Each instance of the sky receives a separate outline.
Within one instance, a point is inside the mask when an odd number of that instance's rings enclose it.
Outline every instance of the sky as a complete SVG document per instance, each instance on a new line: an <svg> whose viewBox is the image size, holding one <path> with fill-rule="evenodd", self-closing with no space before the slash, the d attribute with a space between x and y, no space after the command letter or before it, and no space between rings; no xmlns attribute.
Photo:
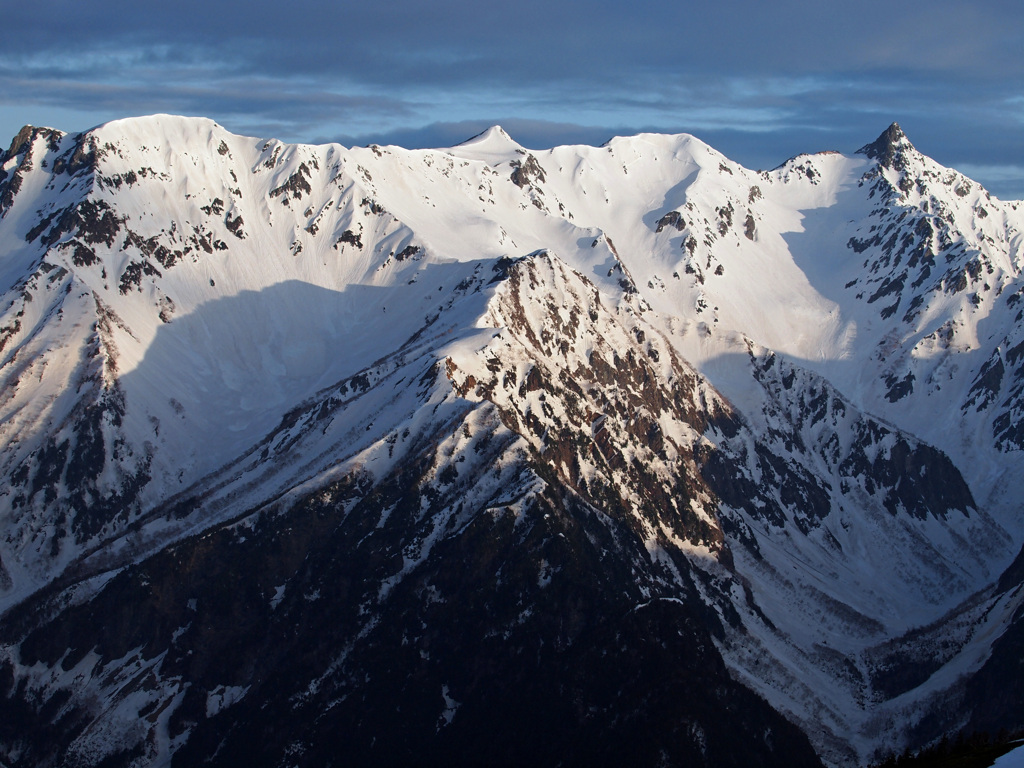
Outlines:
<svg viewBox="0 0 1024 768"><path fill-rule="evenodd" d="M830 0L633 0L520 0L506 5L460 0L320 0L184 0L160 4L125 0L41 0L7 4L0 27L0 144L6 145L24 123L78 132L113 119L159 112L210 117L234 133L293 142L402 145L410 148L451 146L499 123L523 146L538 149L567 143L601 144L611 137L648 131L693 134L749 169L773 168L795 154L830 149L851 152L870 142L895 120L920 151L973 177L1002 199L1024 199L1024 4L1017 0L861 0L841 3Z"/></svg>

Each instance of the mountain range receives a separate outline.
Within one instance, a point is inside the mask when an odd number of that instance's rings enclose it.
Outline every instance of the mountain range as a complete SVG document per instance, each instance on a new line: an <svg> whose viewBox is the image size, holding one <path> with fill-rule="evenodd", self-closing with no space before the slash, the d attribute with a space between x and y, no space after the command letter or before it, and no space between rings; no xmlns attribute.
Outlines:
<svg viewBox="0 0 1024 768"><path fill-rule="evenodd" d="M856 152L802 154L769 171L749 171L690 135L643 135L540 151L523 148L498 126L447 150L297 145L233 135L210 120L160 115L112 122L78 135L26 125L0 157L0 766L301 765L866 765L954 734L1024 729L1024 203L995 199L974 181L920 154L896 124Z"/></svg>

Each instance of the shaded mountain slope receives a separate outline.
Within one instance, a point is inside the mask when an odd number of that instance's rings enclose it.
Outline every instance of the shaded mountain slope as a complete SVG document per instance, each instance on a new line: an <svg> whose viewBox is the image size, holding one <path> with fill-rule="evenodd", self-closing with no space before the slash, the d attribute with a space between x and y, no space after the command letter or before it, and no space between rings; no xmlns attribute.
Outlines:
<svg viewBox="0 0 1024 768"><path fill-rule="evenodd" d="M1022 211L918 153L896 125L856 154L799 155L771 172L745 170L692 137L641 135L594 146L528 151L497 127L450 150L295 146L231 135L210 121L160 116L115 122L78 136L28 127L0 158L0 535L0 753L10 765L213 764L601 763L741 765L857 764L963 727L1017 727L1011 700L990 693L1000 678L1019 679L1014 653L1020 589L1013 564L1024 542L1020 432Z"/></svg>

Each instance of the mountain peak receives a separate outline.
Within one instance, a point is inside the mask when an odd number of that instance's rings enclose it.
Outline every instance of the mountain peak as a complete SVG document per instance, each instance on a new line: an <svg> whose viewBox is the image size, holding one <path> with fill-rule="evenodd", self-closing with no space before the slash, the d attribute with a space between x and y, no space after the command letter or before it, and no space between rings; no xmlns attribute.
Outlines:
<svg viewBox="0 0 1024 768"><path fill-rule="evenodd" d="M854 157L800 154L776 173L749 171L693 136L644 133L594 145L525 150L497 125L450 149L312 146L231 134L208 119L159 115L129 118L70 135L25 127L0 165L0 712L0 765L70 764L229 762L231 754L326 764L344 741L352 764L474 762L684 764L863 765L890 750L917 749L966 723L991 731L1022 728L1020 698L991 696L993 679L1022 692L1019 568L994 584L1024 545L1024 283L1019 262L1024 211L915 151L897 124ZM391 739L399 704L404 733Z"/></svg>
<svg viewBox="0 0 1024 768"><path fill-rule="evenodd" d="M53 143L59 140L62 133L54 129L25 125L13 138L7 151L0 150L0 158L9 159L25 152L38 137L42 137Z"/></svg>
<svg viewBox="0 0 1024 768"><path fill-rule="evenodd" d="M495 125L452 148L462 152L469 151L475 155L504 154L522 150L521 146L499 125Z"/></svg>
<svg viewBox="0 0 1024 768"><path fill-rule="evenodd" d="M9 149L7 150L6 157L13 157L22 153L29 142L36 129L33 125L26 124L12 139Z"/></svg>
<svg viewBox="0 0 1024 768"><path fill-rule="evenodd" d="M906 166L905 152L914 150L913 146L897 122L893 122L875 141L860 148L857 152L878 161L880 165L902 171Z"/></svg>

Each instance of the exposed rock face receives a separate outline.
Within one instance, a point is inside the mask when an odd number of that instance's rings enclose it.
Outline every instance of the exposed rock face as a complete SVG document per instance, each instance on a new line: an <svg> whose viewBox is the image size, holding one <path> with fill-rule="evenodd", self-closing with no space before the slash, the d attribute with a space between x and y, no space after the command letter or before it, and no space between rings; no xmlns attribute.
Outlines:
<svg viewBox="0 0 1024 768"><path fill-rule="evenodd" d="M862 147L858 152L878 161L880 166L899 171L904 170L908 165L903 153L908 150L913 151L913 147L898 124L894 122L873 142Z"/></svg>
<svg viewBox="0 0 1024 768"><path fill-rule="evenodd" d="M78 136L26 127L0 158L0 675L0 763L11 766L428 764L853 765L969 727L1021 727L1018 701L998 684L1019 680L1024 349L1019 210L917 153L895 123L859 155L800 155L771 172L751 173L691 138L648 136L533 154L496 128L448 151L294 146L233 136L211 122L160 117L118 122Z"/></svg>
<svg viewBox="0 0 1024 768"><path fill-rule="evenodd" d="M515 185L521 188L527 187L537 183L541 183L546 180L545 173L534 155L528 154L525 160L517 160L512 163L513 171L510 178Z"/></svg>

